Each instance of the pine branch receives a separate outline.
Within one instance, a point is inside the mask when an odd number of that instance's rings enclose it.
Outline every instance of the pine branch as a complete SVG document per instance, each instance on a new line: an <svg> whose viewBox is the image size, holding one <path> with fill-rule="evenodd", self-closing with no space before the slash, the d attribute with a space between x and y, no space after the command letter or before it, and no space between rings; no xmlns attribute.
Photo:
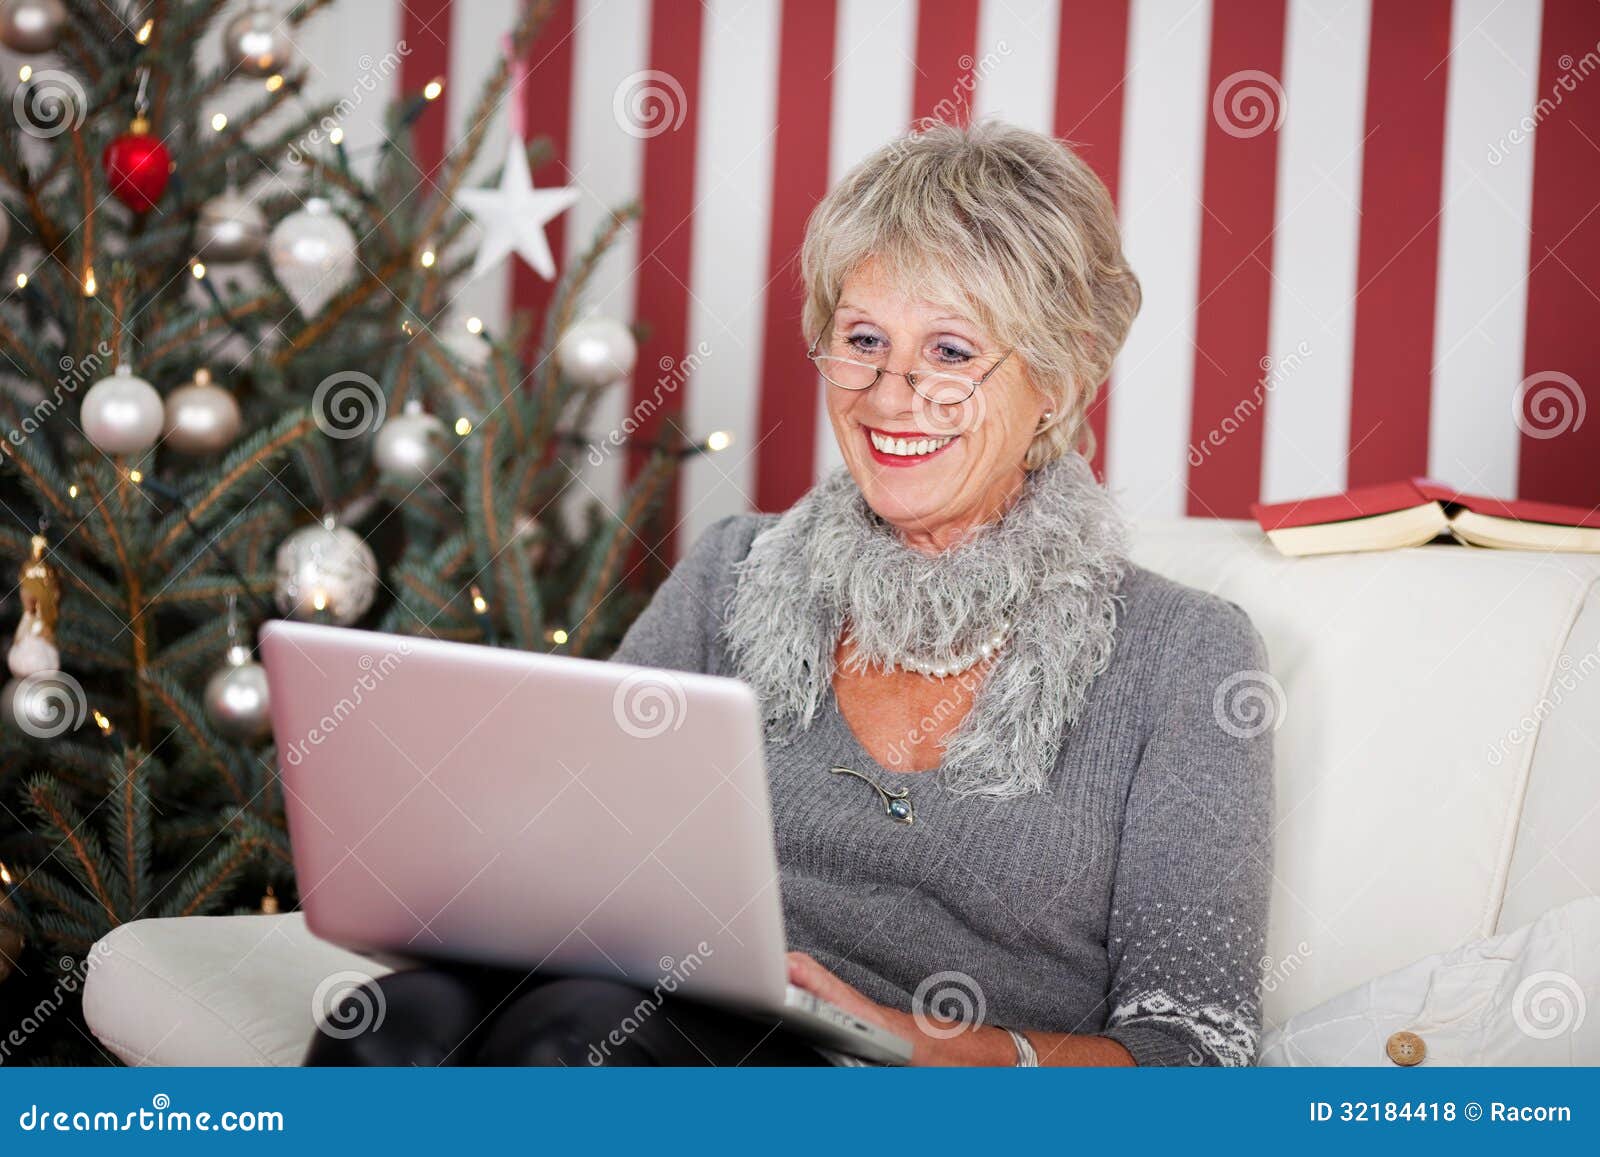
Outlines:
<svg viewBox="0 0 1600 1157"><path fill-rule="evenodd" d="M25 789L29 807L58 840L57 849L64 845L72 851L67 865L72 874L97 901L111 925L120 923L118 907L107 883L109 861L97 835L87 827L85 819L61 792L50 776L41 775L31 778Z"/></svg>
<svg viewBox="0 0 1600 1157"><path fill-rule="evenodd" d="M637 535L636 528L642 526L664 498L667 487L676 472L677 462L674 457L659 453L652 456L627 493L621 513L612 519L595 541L590 564L572 599L572 607L578 615L570 634L570 650L573 655L587 655L598 640L597 620L602 602L610 595Z"/></svg>
<svg viewBox="0 0 1600 1157"><path fill-rule="evenodd" d="M215 911L226 900L225 889L236 881L241 872L258 858L260 849L256 840L246 838L232 840L204 864L197 867L185 875L176 893L161 904L160 914L167 917L190 916Z"/></svg>
<svg viewBox="0 0 1600 1157"><path fill-rule="evenodd" d="M220 777L239 806L248 806L252 796L245 786L250 777L248 768L241 768L229 745L204 717L197 703L163 672L156 672L146 668L140 682L150 689L156 700L170 719L187 733L198 754Z"/></svg>

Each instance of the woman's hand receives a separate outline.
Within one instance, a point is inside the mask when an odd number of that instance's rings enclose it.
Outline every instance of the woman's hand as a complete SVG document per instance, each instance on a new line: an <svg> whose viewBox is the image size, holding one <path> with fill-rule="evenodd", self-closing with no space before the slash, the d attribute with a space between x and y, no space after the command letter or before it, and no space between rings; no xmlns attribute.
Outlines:
<svg viewBox="0 0 1600 1157"><path fill-rule="evenodd" d="M911 1065L1010 1065L1015 1063L1015 1046L1006 1032L990 1026L961 1026L948 1021L948 1030L930 1019L929 1026L949 1035L930 1035L912 1014L876 1003L805 953L789 952L787 958L790 983L864 1020L882 1027L914 1044Z"/></svg>

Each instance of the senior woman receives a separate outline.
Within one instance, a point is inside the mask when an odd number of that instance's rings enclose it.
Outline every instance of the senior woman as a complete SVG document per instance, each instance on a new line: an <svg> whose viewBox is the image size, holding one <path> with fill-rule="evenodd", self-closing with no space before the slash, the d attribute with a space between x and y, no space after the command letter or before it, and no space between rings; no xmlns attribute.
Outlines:
<svg viewBox="0 0 1600 1157"><path fill-rule="evenodd" d="M1105 188L1069 148L1037 133L987 122L971 128L938 127L890 144L855 168L812 214L803 248L804 330L845 464L781 516L734 515L708 529L626 636L617 660L739 677L762 703L792 983L912 1040L915 1064L1250 1064L1257 1048L1257 989L1270 877L1271 739L1217 717L1229 677L1265 668L1259 638L1238 608L1131 565L1120 516L1087 467L1088 411L1141 302ZM640 994L619 984L421 970L384 978L387 1017L379 1033L313 1043L313 1063L799 1064L832 1060L773 1026L670 999L615 1048L595 1045L638 1006Z"/></svg>

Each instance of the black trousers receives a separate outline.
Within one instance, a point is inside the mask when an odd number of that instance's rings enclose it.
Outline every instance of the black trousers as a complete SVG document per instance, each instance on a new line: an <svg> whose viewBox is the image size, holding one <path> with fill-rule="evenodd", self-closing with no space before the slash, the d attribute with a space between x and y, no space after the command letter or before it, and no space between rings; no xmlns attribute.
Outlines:
<svg viewBox="0 0 1600 1157"><path fill-rule="evenodd" d="M304 1063L323 1066L739 1066L814 1066L829 1063L814 1048L778 1025L609 980L529 977L491 969L427 967L390 974L345 997L316 1034Z"/></svg>

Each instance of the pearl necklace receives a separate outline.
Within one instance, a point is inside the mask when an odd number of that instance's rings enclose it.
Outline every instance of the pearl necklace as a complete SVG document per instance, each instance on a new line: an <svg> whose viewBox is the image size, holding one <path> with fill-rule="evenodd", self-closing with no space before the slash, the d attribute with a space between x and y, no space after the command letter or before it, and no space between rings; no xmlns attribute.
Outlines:
<svg viewBox="0 0 1600 1157"><path fill-rule="evenodd" d="M961 674L991 657L1003 646L1011 627L1010 621L1002 621L997 630L976 648L963 655L957 655L938 661L927 661L904 655L891 656L886 660L889 666L930 677L943 679Z"/></svg>

